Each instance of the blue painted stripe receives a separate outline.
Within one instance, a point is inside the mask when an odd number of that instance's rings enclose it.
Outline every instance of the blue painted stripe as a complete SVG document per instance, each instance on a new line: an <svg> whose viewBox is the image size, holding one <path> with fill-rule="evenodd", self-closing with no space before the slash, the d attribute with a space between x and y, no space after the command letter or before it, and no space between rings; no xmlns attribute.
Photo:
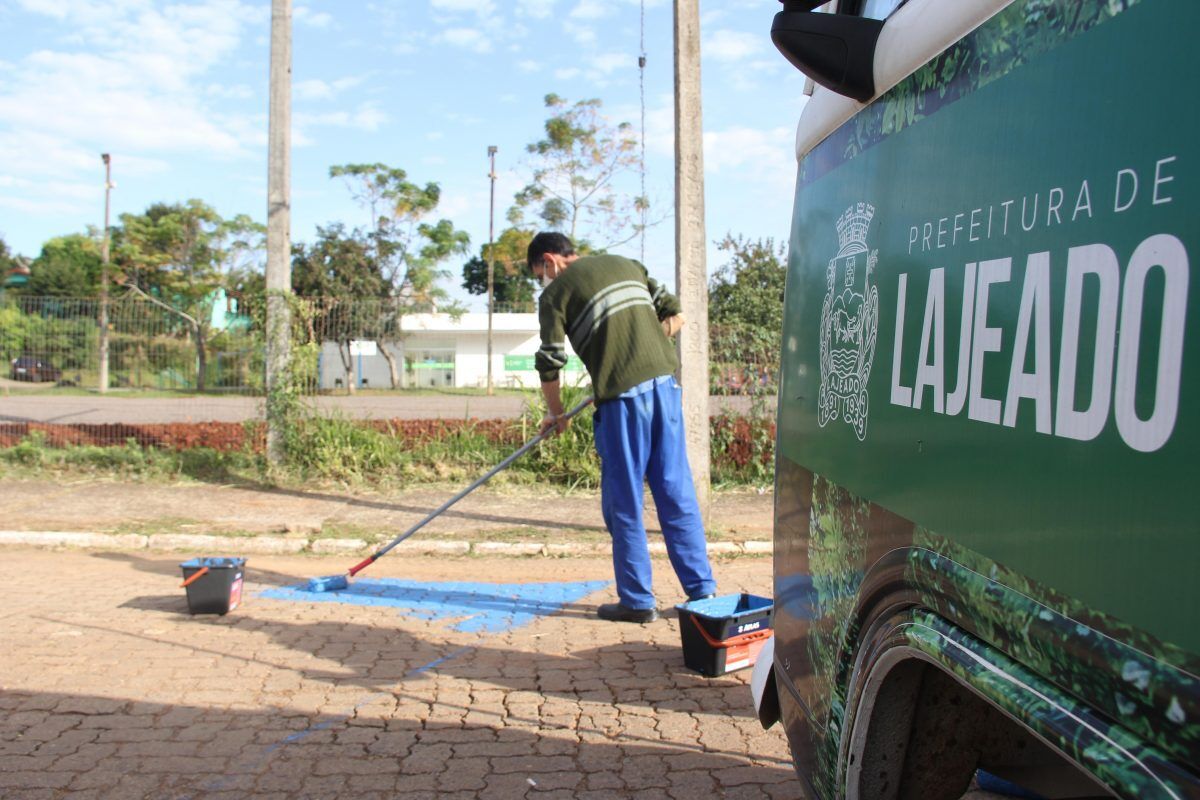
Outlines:
<svg viewBox="0 0 1200 800"><path fill-rule="evenodd" d="M558 613L565 606L610 585L610 581L560 582L513 584L458 582L425 582L381 578L353 580L345 590L317 593L306 591L306 584L264 590L258 596L277 600L299 602L329 602L353 605L392 607L405 615L425 620L457 620L450 628L462 632L503 632L523 627L540 617Z"/></svg>

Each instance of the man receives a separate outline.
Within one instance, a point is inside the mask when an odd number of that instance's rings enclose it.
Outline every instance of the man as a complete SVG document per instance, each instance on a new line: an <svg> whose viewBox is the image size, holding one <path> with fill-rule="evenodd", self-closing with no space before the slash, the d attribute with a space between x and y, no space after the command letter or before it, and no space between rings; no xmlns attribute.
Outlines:
<svg viewBox="0 0 1200 800"><path fill-rule="evenodd" d="M565 430L570 421L563 418L559 374L567 362L567 338L589 371L595 402L594 424L596 447L601 460L602 512L613 542L613 559L619 602L601 605L597 615L606 620L646 623L658 619L643 517L643 481L648 480L658 511L670 562L689 600L713 596L716 586L707 554L704 529L686 455L680 389L673 376L679 364L671 338L683 325L679 301L650 277L640 263L614 255L578 256L570 239L561 233L541 232L534 237L527 250L527 262L544 287L539 303L541 345L535 360L548 410L541 429Z"/></svg>

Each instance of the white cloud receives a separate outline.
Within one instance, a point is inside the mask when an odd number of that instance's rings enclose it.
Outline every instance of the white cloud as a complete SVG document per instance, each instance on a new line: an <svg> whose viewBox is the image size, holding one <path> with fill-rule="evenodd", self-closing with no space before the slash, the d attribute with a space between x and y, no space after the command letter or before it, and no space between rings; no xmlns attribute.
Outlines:
<svg viewBox="0 0 1200 800"><path fill-rule="evenodd" d="M623 53L608 53L592 57L589 61L590 66L596 71L604 75L609 75L616 71L624 69L632 70L636 69L637 61L635 54Z"/></svg>
<svg viewBox="0 0 1200 800"><path fill-rule="evenodd" d="M342 110L316 114L298 113L294 115L295 126L303 136L307 128L320 127L330 127L354 129L371 132L376 131L389 117L373 103L366 103L351 111Z"/></svg>
<svg viewBox="0 0 1200 800"><path fill-rule="evenodd" d="M569 17L573 19L590 20L597 20L609 16L612 12L611 4L603 2L600 0L579 0L578 4L569 12Z"/></svg>
<svg viewBox="0 0 1200 800"><path fill-rule="evenodd" d="M554 78L561 80L570 80L576 78L581 74L581 70L577 68L562 68L554 71Z"/></svg>
<svg viewBox="0 0 1200 800"><path fill-rule="evenodd" d="M585 25L567 21L563 23L563 28L565 32L581 45L589 46L595 44L597 40L597 36L596 32L592 27Z"/></svg>
<svg viewBox="0 0 1200 800"><path fill-rule="evenodd" d="M536 61L530 60L522 60L517 63L518 70L524 73L532 73L540 71L542 68L542 64Z"/></svg>
<svg viewBox="0 0 1200 800"><path fill-rule="evenodd" d="M21 136L6 136L0 146L7 157L42 173L67 174L93 170L94 151L153 153L202 153L221 156L245 155L247 142L235 132L249 133L256 127L246 119L214 113L207 105L210 98L247 95L245 87L226 87L203 77L234 54L250 24L264 20L261 10L234 0L207 0L168 6L146 0L19 0L26 10L62 20L60 41L76 43L71 48L35 50L15 64L12 78L0 86L0 128L23 132Z"/></svg>
<svg viewBox="0 0 1200 800"><path fill-rule="evenodd" d="M705 38L703 42L701 51L703 55L718 61L727 62L740 62L755 56L761 56L767 52L763 36L745 32L722 29Z"/></svg>
<svg viewBox="0 0 1200 800"><path fill-rule="evenodd" d="M751 170L746 177L781 181L790 184L795 175L794 130L783 127L768 129L756 129L744 127L734 127L719 131L709 131L704 133L704 170L719 173L728 170Z"/></svg>
<svg viewBox="0 0 1200 800"><path fill-rule="evenodd" d="M492 40L481 31L474 28L448 28L435 38L439 41L444 42L453 46L479 53L486 53L492 50Z"/></svg>
<svg viewBox="0 0 1200 800"><path fill-rule="evenodd" d="M473 13L482 21L497 21L497 12L495 4L492 0L431 0L431 8L436 12L443 12L452 16L467 13Z"/></svg>
<svg viewBox="0 0 1200 800"><path fill-rule="evenodd" d="M204 92L207 96L220 98L242 100L254 98L254 92L253 88L244 84L238 84L227 86L217 83L211 83L205 88Z"/></svg>
<svg viewBox="0 0 1200 800"><path fill-rule="evenodd" d="M297 99L306 100L328 100L333 99L346 90L362 84L366 78L361 76L353 76L330 81L315 79L300 81L293 83L293 94Z"/></svg>
<svg viewBox="0 0 1200 800"><path fill-rule="evenodd" d="M320 29L328 28L333 23L334 17L330 14L326 12L315 12L309 6L297 5L293 11L293 16L296 23L308 27Z"/></svg>
<svg viewBox="0 0 1200 800"><path fill-rule="evenodd" d="M333 88L325 81L313 79L294 83L292 88L294 97L298 99L332 99L333 95Z"/></svg>
<svg viewBox="0 0 1200 800"><path fill-rule="evenodd" d="M525 16L533 18L542 19L550 16L553 10L556 0L518 0L517 5L517 12L518 16Z"/></svg>

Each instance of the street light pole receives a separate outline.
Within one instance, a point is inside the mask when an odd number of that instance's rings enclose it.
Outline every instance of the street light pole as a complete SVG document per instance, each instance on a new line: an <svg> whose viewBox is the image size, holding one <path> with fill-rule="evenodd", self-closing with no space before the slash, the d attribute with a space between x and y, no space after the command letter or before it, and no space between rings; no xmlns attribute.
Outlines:
<svg viewBox="0 0 1200 800"><path fill-rule="evenodd" d="M492 396L494 392L493 373L493 333L494 279L494 206L496 175L495 168L495 159L498 148L490 145L487 150L490 161L490 168L489 241L487 255L488 332L487 339L487 395Z"/></svg>
<svg viewBox="0 0 1200 800"><path fill-rule="evenodd" d="M98 391L102 394L106 393L109 386L109 273L110 251L110 198L113 185L111 179L111 161L110 154L104 152L101 157L105 167L105 195L104 228L101 249L102 264L100 294L99 345L99 360Z"/></svg>

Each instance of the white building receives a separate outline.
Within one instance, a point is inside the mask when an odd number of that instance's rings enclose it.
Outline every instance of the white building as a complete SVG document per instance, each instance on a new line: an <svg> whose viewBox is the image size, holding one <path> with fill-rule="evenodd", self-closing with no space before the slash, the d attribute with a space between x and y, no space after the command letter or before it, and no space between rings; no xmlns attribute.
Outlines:
<svg viewBox="0 0 1200 800"><path fill-rule="evenodd" d="M342 389L349 380L358 388L391 388L390 365L380 349L385 347L395 362L401 388L486 387L488 314L484 313L466 313L456 320L444 313L405 315L399 341L359 341L347 346L331 341L323 342L318 363L319 385L322 390ZM534 368L534 356L540 344L539 328L536 313L495 313L492 318L493 384L498 387L537 388L541 382ZM569 362L563 377L566 382L587 381L587 375L582 363L573 353L568 342Z"/></svg>

